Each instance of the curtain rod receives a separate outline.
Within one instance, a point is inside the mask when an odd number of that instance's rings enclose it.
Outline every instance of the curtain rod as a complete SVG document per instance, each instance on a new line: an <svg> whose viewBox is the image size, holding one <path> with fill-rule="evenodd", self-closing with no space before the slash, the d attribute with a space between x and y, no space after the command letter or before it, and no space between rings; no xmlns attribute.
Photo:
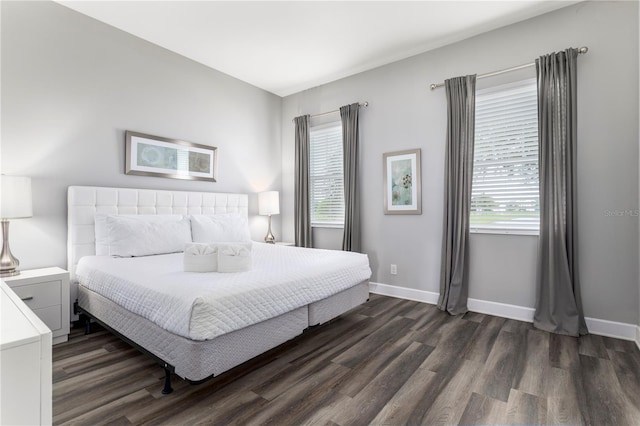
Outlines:
<svg viewBox="0 0 640 426"><path fill-rule="evenodd" d="M330 114L339 112L340 111L338 108L337 110L327 111L329 112L324 112L312 115L310 115L310 118L313 118L322 116ZM368 107L369 104L368 101L366 101L362 103L359 103L359 108ZM295 118L291 120L293 121L291 122L295 122Z"/></svg>
<svg viewBox="0 0 640 426"><path fill-rule="evenodd" d="M482 74L477 76L477 80L478 79L495 76L501 74L518 70L530 67L535 65L535 61L531 63L529 63L508 68L488 73ZM443 82L441 83L434 83L430 85L430 89L433 90L440 87L442 87L446 84ZM579 48L578 51L579 54L586 54L588 51L588 47L584 46Z"/></svg>

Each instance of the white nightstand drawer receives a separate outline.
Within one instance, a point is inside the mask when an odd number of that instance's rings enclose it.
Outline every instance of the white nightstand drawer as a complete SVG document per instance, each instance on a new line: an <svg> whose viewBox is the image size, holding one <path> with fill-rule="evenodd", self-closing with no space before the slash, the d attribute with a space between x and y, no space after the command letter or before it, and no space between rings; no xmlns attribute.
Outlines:
<svg viewBox="0 0 640 426"><path fill-rule="evenodd" d="M15 294L22 299L27 306L52 330L53 345L67 341L70 328L70 307L69 284L69 272L57 267L28 270L24 270L18 275L3 279Z"/></svg>
<svg viewBox="0 0 640 426"><path fill-rule="evenodd" d="M38 309L34 309L33 312L46 324L49 329L53 331L58 330L62 327L62 318L61 305Z"/></svg>
<svg viewBox="0 0 640 426"><path fill-rule="evenodd" d="M59 281L49 281L35 284L12 286L13 291L22 299L29 308L35 311L42 308L61 305L61 289L62 283Z"/></svg>

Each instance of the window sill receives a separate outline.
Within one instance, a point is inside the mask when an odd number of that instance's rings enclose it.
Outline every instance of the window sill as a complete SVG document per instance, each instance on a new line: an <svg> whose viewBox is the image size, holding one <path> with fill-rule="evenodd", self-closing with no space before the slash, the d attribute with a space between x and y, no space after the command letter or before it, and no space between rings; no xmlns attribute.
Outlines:
<svg viewBox="0 0 640 426"><path fill-rule="evenodd" d="M470 234L485 234L508 235L512 235L533 236L539 236L539 230L529 230L507 229L470 229Z"/></svg>
<svg viewBox="0 0 640 426"><path fill-rule="evenodd" d="M318 224L312 223L311 226L313 228L326 228L339 229L343 229L345 225L341 224Z"/></svg>

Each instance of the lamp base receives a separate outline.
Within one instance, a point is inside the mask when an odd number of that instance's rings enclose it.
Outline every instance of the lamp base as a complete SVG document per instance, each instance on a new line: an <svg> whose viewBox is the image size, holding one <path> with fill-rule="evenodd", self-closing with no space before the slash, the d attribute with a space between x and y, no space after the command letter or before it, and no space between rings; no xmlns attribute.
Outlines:
<svg viewBox="0 0 640 426"><path fill-rule="evenodd" d="M271 229L271 215L269 215L268 218L268 230L267 234L264 239L265 243L274 244L275 244L275 237L272 232Z"/></svg>
<svg viewBox="0 0 640 426"><path fill-rule="evenodd" d="M20 271L17 269L13 269L15 270L4 271L0 272L0 277L8 277L20 275Z"/></svg>
<svg viewBox="0 0 640 426"><path fill-rule="evenodd" d="M0 277L16 276L20 274L19 268L19 260L12 255L9 245L9 220L5 219L2 219L1 224L3 236L3 241L2 250L0 254Z"/></svg>

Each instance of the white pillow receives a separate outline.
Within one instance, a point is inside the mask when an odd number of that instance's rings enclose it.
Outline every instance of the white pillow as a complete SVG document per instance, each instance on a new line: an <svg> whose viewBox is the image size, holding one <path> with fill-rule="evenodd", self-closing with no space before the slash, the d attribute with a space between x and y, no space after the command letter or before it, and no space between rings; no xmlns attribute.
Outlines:
<svg viewBox="0 0 640 426"><path fill-rule="evenodd" d="M109 216L108 214L96 213L94 217L95 227L94 225L95 237L95 247L96 255L109 255L109 248L108 233L106 221L106 217Z"/></svg>
<svg viewBox="0 0 640 426"><path fill-rule="evenodd" d="M189 219L181 215L108 215L96 214L95 218L96 228L96 255L109 255L119 257L131 257L182 252L186 243L191 242L191 232Z"/></svg>
<svg viewBox="0 0 640 426"><path fill-rule="evenodd" d="M221 214L217 215L191 215L190 217L193 242L202 243L225 242L243 242L251 240L247 217L239 214Z"/></svg>

